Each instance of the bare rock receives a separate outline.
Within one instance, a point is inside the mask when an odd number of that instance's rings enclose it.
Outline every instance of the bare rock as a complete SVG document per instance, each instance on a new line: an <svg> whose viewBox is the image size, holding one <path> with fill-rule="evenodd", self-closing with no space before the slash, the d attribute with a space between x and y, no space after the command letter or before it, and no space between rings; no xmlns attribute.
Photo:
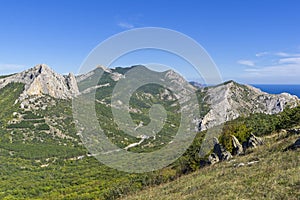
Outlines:
<svg viewBox="0 0 300 200"><path fill-rule="evenodd" d="M201 90L207 94L204 98L206 104L210 105L210 109L208 113L203 117L201 124L201 130L206 130L215 126L219 125L223 123L237 118L242 115L246 116L255 113L275 114L283 111L287 106L292 108L299 105L299 100L297 96L291 95L287 93L283 93L277 95L265 93L258 89L248 85L242 85L232 81L227 82L213 87L202 88Z"/></svg>
<svg viewBox="0 0 300 200"><path fill-rule="evenodd" d="M243 153L244 151L242 146L238 140L234 135L231 135L232 139L233 149L233 155L239 155Z"/></svg>
<svg viewBox="0 0 300 200"><path fill-rule="evenodd" d="M237 167L242 167L246 165L243 163L237 163L232 166L239 168Z"/></svg>
<svg viewBox="0 0 300 200"><path fill-rule="evenodd" d="M219 162L220 161L218 156L214 153L210 154L212 155L209 155L208 160L209 164L214 165L214 164Z"/></svg>
<svg viewBox="0 0 300 200"><path fill-rule="evenodd" d="M292 150L298 150L296 149L300 148L300 138L299 138L294 142L295 143L291 145L284 149L286 150L283 151Z"/></svg>
<svg viewBox="0 0 300 200"><path fill-rule="evenodd" d="M75 96L79 94L79 91L76 79L74 75L75 74L69 73L68 76L65 77L66 81L66 84L68 88L71 92L73 96Z"/></svg>
<svg viewBox="0 0 300 200"><path fill-rule="evenodd" d="M30 96L40 96L46 94L59 99L66 99L71 98L75 96L79 93L76 80L73 74L70 74L66 76L61 75L55 72L45 64L40 64L32 68L17 74L8 77L0 80L0 89L4 87L8 84L13 82L18 83L24 83L25 87L23 92L20 97L21 100L28 98Z"/></svg>
<svg viewBox="0 0 300 200"><path fill-rule="evenodd" d="M226 150L219 142L217 138L214 138L214 146L213 151L218 157L220 161L223 161L231 159L232 157L231 153L227 151Z"/></svg>
<svg viewBox="0 0 300 200"><path fill-rule="evenodd" d="M249 162L245 163L247 164L243 163L244 162L234 164L233 166L239 168L237 167L242 167L248 165L246 166L251 166L259 162L260 161L251 161Z"/></svg>
<svg viewBox="0 0 300 200"><path fill-rule="evenodd" d="M300 129L298 128L292 128L294 129L290 129L286 130L289 131L287 132L292 134L299 135L300 133Z"/></svg>
<svg viewBox="0 0 300 200"><path fill-rule="evenodd" d="M248 146L246 147L251 148L257 148L257 147L262 145L264 144L262 138L258 137L251 133L251 135L249 139L248 140Z"/></svg>

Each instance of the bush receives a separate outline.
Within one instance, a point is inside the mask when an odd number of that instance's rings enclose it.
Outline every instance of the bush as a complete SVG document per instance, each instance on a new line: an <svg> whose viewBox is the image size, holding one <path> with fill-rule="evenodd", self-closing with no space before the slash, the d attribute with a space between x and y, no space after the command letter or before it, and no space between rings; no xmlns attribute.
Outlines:
<svg viewBox="0 0 300 200"><path fill-rule="evenodd" d="M27 111L23 113L26 114L22 117L25 119L39 119L44 118L42 116L38 116L34 114L34 113L30 111Z"/></svg>
<svg viewBox="0 0 300 200"><path fill-rule="evenodd" d="M247 139L250 135L252 131L252 129L247 127L244 123L238 122L230 122L225 124L222 130L222 134L219 139L220 139L220 143L225 147L225 149L232 153L233 148L232 139L231 135L234 135L241 143L247 140Z"/></svg>
<svg viewBox="0 0 300 200"><path fill-rule="evenodd" d="M33 126L32 122L28 121L21 121L20 123L14 124L10 124L6 127L9 128L23 128L34 129L34 124Z"/></svg>
<svg viewBox="0 0 300 200"><path fill-rule="evenodd" d="M39 124L36 128L36 130L50 130L50 129L49 125L48 125L44 123L45 124Z"/></svg>

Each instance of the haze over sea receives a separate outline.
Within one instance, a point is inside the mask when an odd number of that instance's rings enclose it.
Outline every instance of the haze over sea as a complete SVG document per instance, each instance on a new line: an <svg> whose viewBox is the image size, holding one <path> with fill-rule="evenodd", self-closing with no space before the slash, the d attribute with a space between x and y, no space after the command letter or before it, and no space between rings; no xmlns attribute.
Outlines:
<svg viewBox="0 0 300 200"><path fill-rule="evenodd" d="M284 92L289 93L293 95L295 95L299 97L300 99L300 85L289 85L281 84L283 85L278 84L274 85L260 84L250 84L253 86L260 89L265 92L272 94L279 94Z"/></svg>

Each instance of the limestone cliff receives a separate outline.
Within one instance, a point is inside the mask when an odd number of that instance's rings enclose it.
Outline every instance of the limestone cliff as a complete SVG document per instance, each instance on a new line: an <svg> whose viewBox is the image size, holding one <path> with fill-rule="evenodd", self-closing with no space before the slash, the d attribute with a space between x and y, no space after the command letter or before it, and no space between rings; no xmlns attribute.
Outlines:
<svg viewBox="0 0 300 200"><path fill-rule="evenodd" d="M201 125L201 130L205 130L214 126L219 125L227 121L235 119L240 116L247 116L252 113L258 113L273 114L281 112L287 107L294 107L299 105L299 100L296 96L285 93L279 94L277 95L265 93L258 89L248 85L242 85L232 81L230 81L223 84L217 86L205 88L201 91L206 93L204 100L210 107L209 111L202 120Z"/></svg>
<svg viewBox="0 0 300 200"><path fill-rule="evenodd" d="M24 99L30 96L39 96L43 94L49 95L55 98L64 99L71 98L79 93L75 77L71 72L69 75L65 76L59 74L55 72L45 64L41 64L27 70L2 79L0 79L0 88L4 87L8 84L12 82L17 82L25 84L24 92L21 94L20 99Z"/></svg>

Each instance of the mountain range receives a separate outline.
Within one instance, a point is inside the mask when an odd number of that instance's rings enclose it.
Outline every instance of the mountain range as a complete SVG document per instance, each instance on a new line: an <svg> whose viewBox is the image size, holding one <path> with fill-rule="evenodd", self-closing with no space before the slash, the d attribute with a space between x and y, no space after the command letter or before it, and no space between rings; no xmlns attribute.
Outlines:
<svg viewBox="0 0 300 200"><path fill-rule="evenodd" d="M126 190L139 189L145 186L175 179L178 173L186 170L181 166L193 162L199 151L199 144L205 131L226 123L233 120L243 118L257 114L267 118L299 105L300 101L297 97L286 93L276 95L265 93L254 87L230 81L214 86L204 86L189 82L177 73L171 70L163 72L154 72L141 65L124 68L119 67L112 69L100 66L85 74L75 75L71 74L65 75L58 74L45 64L40 64L32 68L12 75L0 76L0 156L1 160L0 169L2 180L0 186L0 198L57 199L71 199L78 198L87 199L95 197L102 199L110 199L121 196ZM195 127L195 142L180 161L160 171L142 175L123 173L100 164L84 146L82 139L82 130L77 127L73 116L72 101L83 96L93 94L95 104L96 116L108 139L120 148L133 152L153 152L171 143L180 126L181 112L192 93L196 94L198 104L184 110L188 111L197 110L195 106L199 107L197 115L191 114ZM112 110L112 98L118 83L124 81L130 81L130 73L134 69L142 76L146 74L152 79L173 84L169 88L153 83L141 86L132 92L127 109L133 122L134 128L138 130L149 125L151 129L150 109L155 103L164 106L166 116L161 129L155 132L157 127L151 127L156 134L144 132L144 135L135 136L126 134L115 121ZM117 109L124 109L123 102L113 105ZM180 91L180 97L172 89Z"/></svg>
<svg viewBox="0 0 300 200"><path fill-rule="evenodd" d="M190 85L193 91L197 91L200 104L199 126L199 130L204 130L237 118L240 116L247 116L253 113L275 114L283 111L285 107L295 107L299 104L299 100L296 96L285 93L277 95L269 94L251 86L239 84L233 81L230 81L214 86L201 87L193 82ZM116 82L121 79L125 79L125 73L133 68L143 68L143 66L134 66L130 68L122 68L110 69L103 66L98 66L92 71L86 74L82 74L75 77L71 72L69 75L61 75L55 72L45 64L41 64L20 73L14 74L0 79L0 89L5 87L9 83L23 83L25 88L18 99L22 103L22 107L29 103L31 98L39 98L48 95L56 99L71 99L82 93L87 93L94 89L106 91L112 89ZM184 78L172 70L160 73L168 80L175 82L179 85L187 82ZM95 86L89 87L92 79L97 79L104 72L103 76ZM175 100L174 95L173 97L167 97L171 100ZM159 95L171 95L167 93ZM160 72L155 74L159 76ZM105 99L99 99L100 102Z"/></svg>

